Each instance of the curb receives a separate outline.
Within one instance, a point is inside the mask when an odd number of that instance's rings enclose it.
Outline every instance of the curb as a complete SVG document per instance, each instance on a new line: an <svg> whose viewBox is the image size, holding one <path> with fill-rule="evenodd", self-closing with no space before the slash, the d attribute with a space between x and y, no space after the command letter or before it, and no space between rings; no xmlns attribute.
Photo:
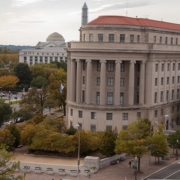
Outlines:
<svg viewBox="0 0 180 180"><path fill-rule="evenodd" d="M176 161L160 169L155 172L151 173L151 174L145 177L141 178L141 180L145 180L149 177L165 169L178 162L180 162L176 160Z"/></svg>

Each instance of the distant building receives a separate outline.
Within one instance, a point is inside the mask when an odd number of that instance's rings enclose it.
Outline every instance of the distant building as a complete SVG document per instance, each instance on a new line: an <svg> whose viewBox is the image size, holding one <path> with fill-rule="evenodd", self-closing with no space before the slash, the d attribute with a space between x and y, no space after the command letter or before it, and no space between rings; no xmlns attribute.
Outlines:
<svg viewBox="0 0 180 180"><path fill-rule="evenodd" d="M33 65L37 63L43 63L47 64L54 61L59 61L57 62L63 61L67 61L67 54L65 50L66 46L65 40L62 35L56 32L54 32L47 37L46 42L40 42L34 47L36 48L28 49L24 49L19 52L19 62L24 63L26 63L30 65Z"/></svg>
<svg viewBox="0 0 180 180"><path fill-rule="evenodd" d="M119 130L127 128L128 124L134 121L139 117L148 118L154 127L161 123L165 125L165 130L174 130L180 128L180 24L176 24L148 19L140 18L135 18L119 16L101 16L96 19L84 25L80 29L80 42L69 42L67 49L68 58L67 98L67 118L68 126L75 126L78 122L82 129L94 131L112 130L117 129Z"/></svg>

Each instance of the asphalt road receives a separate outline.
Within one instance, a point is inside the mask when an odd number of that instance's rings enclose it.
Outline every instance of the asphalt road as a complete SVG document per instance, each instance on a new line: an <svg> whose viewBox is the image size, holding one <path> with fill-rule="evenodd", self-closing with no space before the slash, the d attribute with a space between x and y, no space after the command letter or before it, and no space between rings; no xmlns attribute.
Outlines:
<svg viewBox="0 0 180 180"><path fill-rule="evenodd" d="M180 180L180 163L176 163L172 165L157 173L149 177L148 176L148 180L162 180L160 179L165 180L172 180L172 179L176 180Z"/></svg>

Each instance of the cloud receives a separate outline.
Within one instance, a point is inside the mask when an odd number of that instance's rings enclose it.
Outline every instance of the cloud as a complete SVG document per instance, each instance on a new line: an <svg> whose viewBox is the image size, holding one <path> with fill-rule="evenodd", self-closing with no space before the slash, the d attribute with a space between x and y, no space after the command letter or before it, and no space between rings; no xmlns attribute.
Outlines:
<svg viewBox="0 0 180 180"><path fill-rule="evenodd" d="M17 7L21 7L29 4L41 2L43 0L13 0L12 5L12 6Z"/></svg>

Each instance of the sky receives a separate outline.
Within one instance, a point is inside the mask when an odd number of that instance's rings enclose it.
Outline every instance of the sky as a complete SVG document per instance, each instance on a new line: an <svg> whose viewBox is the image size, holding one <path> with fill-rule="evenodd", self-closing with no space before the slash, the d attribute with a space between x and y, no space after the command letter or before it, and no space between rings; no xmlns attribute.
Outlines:
<svg viewBox="0 0 180 180"><path fill-rule="evenodd" d="M169 22L176 23L180 24L180 0L85 0L19 0L0 0L0 44L5 45L27 45L34 46L40 41L45 43L46 39L51 33L56 32L60 33L64 38L66 42L79 40L79 31L81 24L81 14L83 5L86 1L88 8L88 20L89 22L101 15L114 15L134 17L145 18Z"/></svg>

